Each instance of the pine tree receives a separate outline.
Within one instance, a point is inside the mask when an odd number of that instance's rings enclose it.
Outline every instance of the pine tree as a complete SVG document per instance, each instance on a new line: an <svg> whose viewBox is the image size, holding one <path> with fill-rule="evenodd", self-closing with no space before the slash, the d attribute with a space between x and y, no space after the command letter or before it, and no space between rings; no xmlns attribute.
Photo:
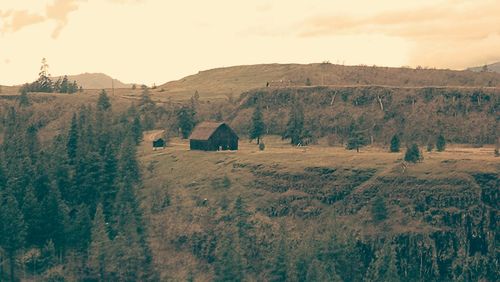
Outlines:
<svg viewBox="0 0 500 282"><path fill-rule="evenodd" d="M27 232L26 237L26 245L35 245L42 246L44 240L41 236L42 233L41 228L41 215L42 213L41 206L34 193L32 187L28 187L24 193L23 204L21 208L22 212L25 222Z"/></svg>
<svg viewBox="0 0 500 282"><path fill-rule="evenodd" d="M287 252L285 242L285 230L284 225L281 225L280 230L281 237L276 251L274 256L274 260L271 269L269 281L273 281L278 282L283 281L287 281L288 276L287 257Z"/></svg>
<svg viewBox="0 0 500 282"><path fill-rule="evenodd" d="M118 174L120 178L119 181L122 183L128 183L135 184L139 182L141 177L140 172L139 166L136 159L136 149L134 144L130 137L122 144L120 152L120 157L118 163L119 172Z"/></svg>
<svg viewBox="0 0 500 282"><path fill-rule="evenodd" d="M99 281L105 281L109 280L108 272L110 272L109 268L111 264L110 259L110 254L111 242L107 230L105 218L103 212L102 204L101 206L100 203L97 207L93 222L92 221L91 237L91 241L90 245L87 265L91 273L91 277Z"/></svg>
<svg viewBox="0 0 500 282"><path fill-rule="evenodd" d="M376 253L376 257L370 265L365 277L365 281L376 282L397 282L401 281L396 264L396 254L394 248L387 244L386 244Z"/></svg>
<svg viewBox="0 0 500 282"><path fill-rule="evenodd" d="M184 106L183 106L178 110L177 114L178 126L181 132L181 135L183 139L187 139L188 138L196 123L195 117L196 113L194 109L190 107Z"/></svg>
<svg viewBox="0 0 500 282"><path fill-rule="evenodd" d="M371 210L373 219L375 222L379 222L384 220L387 219L388 213L384 198L379 195L377 195L372 205L372 209Z"/></svg>
<svg viewBox="0 0 500 282"><path fill-rule="evenodd" d="M445 151L446 143L446 141L443 135L440 134L437 138L436 144L436 148L438 152L440 152Z"/></svg>
<svg viewBox="0 0 500 282"><path fill-rule="evenodd" d="M140 119L141 118L137 115L135 115L131 126L131 131L135 144L137 145L142 141L143 135L143 131Z"/></svg>
<svg viewBox="0 0 500 282"><path fill-rule="evenodd" d="M67 139L67 153L70 163L70 164L74 164L76 158L78 147L78 136L79 136L77 119L76 114L73 114L69 131Z"/></svg>
<svg viewBox="0 0 500 282"><path fill-rule="evenodd" d="M304 125L304 112L302 104L299 102L294 102L290 111L286 130L281 137L284 139L290 139L292 145L297 145L301 144L305 136Z"/></svg>
<svg viewBox="0 0 500 282"><path fill-rule="evenodd" d="M18 251L20 250L25 243L26 231L26 227L22 213L19 208L18 203L11 191L8 189L0 194L0 246L5 252L9 260L10 274L11 281L15 281L15 262Z"/></svg>
<svg viewBox="0 0 500 282"><path fill-rule="evenodd" d="M263 118L262 110L260 105L257 105L254 111L252 118L252 124L249 136L251 140L257 139L257 144L260 144L260 139L263 134L264 134L265 130L265 126Z"/></svg>
<svg viewBox="0 0 500 282"><path fill-rule="evenodd" d="M59 92L62 93L70 93L69 90L69 84L68 77L65 75L62 80L60 84L60 87Z"/></svg>
<svg viewBox="0 0 500 282"><path fill-rule="evenodd" d="M414 143L408 148L407 149L404 159L405 161L414 163L419 162L423 160L423 157L421 152L416 143Z"/></svg>
<svg viewBox="0 0 500 282"><path fill-rule="evenodd" d="M396 134L392 137L391 141L390 150L390 152L399 152L400 150L400 140L398 134Z"/></svg>
<svg viewBox="0 0 500 282"><path fill-rule="evenodd" d="M355 129L351 132L351 133L347 143L346 149L348 150L352 150L356 149L357 152L359 152L359 150L362 146L366 145L366 140L363 131Z"/></svg>
<svg viewBox="0 0 500 282"><path fill-rule="evenodd" d="M97 103L97 106L98 110L105 111L109 110L111 108L111 104L106 92L103 88L99 96Z"/></svg>
<svg viewBox="0 0 500 282"><path fill-rule="evenodd" d="M61 199L59 191L52 186L47 196L42 200L41 205L41 211L42 211L40 228L41 226L41 235L44 242L52 240L55 246L58 251L63 251L65 246L66 240L66 236L65 232L66 228L67 216L65 206Z"/></svg>
<svg viewBox="0 0 500 282"><path fill-rule="evenodd" d="M304 281L316 282L329 281L333 282L334 281L343 281L338 277L335 278L337 279L332 279L323 263L317 259L313 259L311 263L310 263L307 271L306 280Z"/></svg>
<svg viewBox="0 0 500 282"><path fill-rule="evenodd" d="M35 83L34 92L44 92L48 93L53 92L53 84L50 78L50 75L48 71L48 66L46 58L42 58L42 65L40 68L39 77L37 81Z"/></svg>

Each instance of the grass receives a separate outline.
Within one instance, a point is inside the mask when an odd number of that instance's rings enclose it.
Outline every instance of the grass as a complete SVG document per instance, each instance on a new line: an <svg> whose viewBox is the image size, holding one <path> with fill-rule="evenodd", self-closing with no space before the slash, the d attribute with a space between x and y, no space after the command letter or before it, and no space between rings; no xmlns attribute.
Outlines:
<svg viewBox="0 0 500 282"><path fill-rule="evenodd" d="M180 238L211 228L212 219L220 217L224 212L224 206L231 206L239 195L253 213L252 218L258 225L278 230L280 222L285 221L292 236L299 238L309 231L320 230L324 224L333 221L347 223L366 237L375 234L411 232L426 232L438 228L418 217L408 217L408 207L413 208L412 193L440 189L448 197L452 197L455 192L473 188L451 183L447 184L449 179L472 179L471 174L478 172L498 173L500 169L500 159L493 157L493 147L474 148L457 145L448 146L446 152L424 152L424 162L409 166L405 173L401 173L400 164L404 153L389 153L388 149L377 147L365 147L358 153L339 147L329 147L325 145L315 145L301 148L293 147L276 136L265 136L266 150L260 151L257 145L240 139L240 150L233 152L214 152L190 151L188 142L174 137L164 150L153 151L149 141L142 144L138 153L143 166L154 163L154 170L144 172L145 184L141 191L143 207L150 222L151 242L157 264L162 274L176 273L172 280L183 280L190 270L194 271L204 264L196 259L188 249L177 246ZM374 176L355 187L347 198L331 205L324 204L304 190L290 189L282 193L259 188L255 183L258 178L268 181L270 185L291 181L307 183L308 179L300 180L279 179L279 177L313 177L317 172L326 174L333 173L332 184L339 183L349 184L346 177L353 171L375 170ZM385 222L376 225L371 219L371 193L375 192L383 194L387 202L389 217ZM284 217L271 217L262 209L278 203L305 213L319 207L320 213L312 217L302 217L297 214ZM151 212L151 204L166 190L171 204L161 212ZM345 205L349 205L355 199L361 199L359 211L347 214L339 212ZM426 187L413 184L412 179L436 184ZM310 179L311 186L321 184L322 176ZM381 179L388 180L395 185L385 187ZM401 187L396 183L405 183L406 179L409 187ZM208 272L201 275L209 280L212 275ZM328 169L309 169L312 167L323 167ZM145 141L150 136L146 132Z"/></svg>

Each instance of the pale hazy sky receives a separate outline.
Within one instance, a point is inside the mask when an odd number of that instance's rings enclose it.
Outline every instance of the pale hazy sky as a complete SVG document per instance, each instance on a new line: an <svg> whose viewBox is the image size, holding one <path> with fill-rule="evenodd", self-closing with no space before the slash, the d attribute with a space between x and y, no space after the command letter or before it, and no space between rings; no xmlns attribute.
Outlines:
<svg viewBox="0 0 500 282"><path fill-rule="evenodd" d="M500 1L496 0L302 0L250 0L185 0L181 1L159 0L0 0L0 84L8 85L22 83L36 79L42 57L47 57L52 75L75 74L86 72L102 72L126 82L162 83L210 68L246 64L271 63L308 63L328 60L333 63L358 64L389 66L423 66L459 69L470 66L500 61Z"/></svg>

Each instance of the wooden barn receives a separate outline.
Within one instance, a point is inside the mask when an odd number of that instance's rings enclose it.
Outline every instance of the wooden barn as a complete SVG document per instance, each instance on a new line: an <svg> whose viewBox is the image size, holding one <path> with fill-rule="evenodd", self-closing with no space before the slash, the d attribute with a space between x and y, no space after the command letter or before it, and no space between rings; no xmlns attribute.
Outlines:
<svg viewBox="0 0 500 282"><path fill-rule="evenodd" d="M237 135L226 123L214 122L202 122L196 126L192 133L190 137L190 149L193 150L215 151L222 150L238 150L238 141L239 137Z"/></svg>

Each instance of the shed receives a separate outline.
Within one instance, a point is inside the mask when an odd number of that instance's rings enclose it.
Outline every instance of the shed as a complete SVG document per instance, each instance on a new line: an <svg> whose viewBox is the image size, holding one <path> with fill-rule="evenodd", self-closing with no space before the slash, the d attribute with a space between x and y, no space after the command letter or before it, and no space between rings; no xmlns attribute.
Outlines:
<svg viewBox="0 0 500 282"><path fill-rule="evenodd" d="M193 150L215 151L222 150L238 150L238 141L239 137L237 135L226 123L220 122L202 122L196 126L192 133L190 137L190 149Z"/></svg>
<svg viewBox="0 0 500 282"><path fill-rule="evenodd" d="M152 140L153 149L156 150L158 148L163 148L161 149L165 148L165 140L162 138L156 138Z"/></svg>

